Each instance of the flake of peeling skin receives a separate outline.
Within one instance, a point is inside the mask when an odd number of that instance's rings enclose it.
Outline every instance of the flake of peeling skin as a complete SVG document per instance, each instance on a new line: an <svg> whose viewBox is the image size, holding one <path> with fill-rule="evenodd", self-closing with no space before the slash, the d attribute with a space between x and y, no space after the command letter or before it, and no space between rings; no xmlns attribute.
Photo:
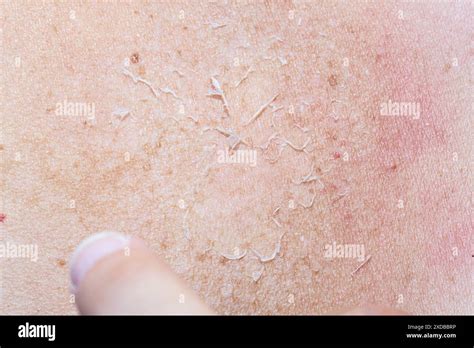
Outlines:
<svg viewBox="0 0 474 348"><path fill-rule="evenodd" d="M371 255L367 255L369 256L352 272L351 271L351 275L353 278L358 271L359 273L359 270L371 260L372 256Z"/></svg>
<svg viewBox="0 0 474 348"><path fill-rule="evenodd" d="M242 138L236 134L234 132L232 129L224 129L220 127L217 127L213 128L209 128L205 129L205 131L210 130L214 130L227 137L227 141L231 144L231 150L234 150L238 145L243 144L247 146L249 146L249 145L246 141L242 140Z"/></svg>
<svg viewBox="0 0 474 348"><path fill-rule="evenodd" d="M269 106L279 95L277 92L268 102L267 102L260 107L255 113L248 121L244 123L244 126L248 126L249 125L257 119Z"/></svg>
<svg viewBox="0 0 474 348"><path fill-rule="evenodd" d="M130 113L130 111L128 108L122 107L117 107L112 113L113 116L117 116L121 121L125 119Z"/></svg>
<svg viewBox="0 0 474 348"><path fill-rule="evenodd" d="M286 233L282 233L280 236L278 241L272 254L271 255L266 257L261 254L256 250L252 248L249 250L253 252L253 253L260 261L262 263L266 263L274 260L279 254L281 250L281 246L283 237Z"/></svg>
<svg viewBox="0 0 474 348"><path fill-rule="evenodd" d="M221 256L229 260L239 260L243 258L247 255L247 250L244 250L243 252L239 254L239 250L237 249L235 250L234 251L234 255L227 255L223 253L220 253Z"/></svg>
<svg viewBox="0 0 474 348"><path fill-rule="evenodd" d="M244 76L236 83L234 87L237 88L241 83L247 79L250 73L256 71L251 68L253 67L249 67Z"/></svg>
<svg viewBox="0 0 474 348"><path fill-rule="evenodd" d="M246 275L250 277L255 282L257 282L261 277L264 271L265 267L260 261L258 257L252 256L249 260L245 266L245 269Z"/></svg>
<svg viewBox="0 0 474 348"><path fill-rule="evenodd" d="M141 83L147 86L158 100L159 97L159 93L157 91L150 82L140 77L135 76L134 74L127 69L125 68L122 69L123 74L131 78L135 84Z"/></svg>
<svg viewBox="0 0 474 348"><path fill-rule="evenodd" d="M227 23L210 22L209 24L211 28L215 30L216 29L222 28L228 25L227 24Z"/></svg>
<svg viewBox="0 0 474 348"><path fill-rule="evenodd" d="M178 97L174 91L168 87L163 87L165 88L159 88L162 93L172 95L175 99L182 100L180 97Z"/></svg>
<svg viewBox="0 0 474 348"><path fill-rule="evenodd" d="M288 64L288 62L286 58L281 56L279 56L278 59L279 60L281 65L283 66Z"/></svg>
<svg viewBox="0 0 474 348"><path fill-rule="evenodd" d="M264 266L262 264L262 268L260 270L256 270L252 272L252 279L256 282L260 279L262 275L264 270Z"/></svg>
<svg viewBox="0 0 474 348"><path fill-rule="evenodd" d="M215 77L211 77L211 81L212 89L209 90L207 96L221 99L222 102L224 106L224 108L227 114L229 114L230 110L226 97L222 88L219 82Z"/></svg>

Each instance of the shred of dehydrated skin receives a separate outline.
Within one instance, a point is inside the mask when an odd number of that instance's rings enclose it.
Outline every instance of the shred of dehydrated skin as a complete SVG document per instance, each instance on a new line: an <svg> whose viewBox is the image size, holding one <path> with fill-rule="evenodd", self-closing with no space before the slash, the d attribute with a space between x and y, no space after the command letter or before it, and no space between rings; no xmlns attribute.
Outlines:
<svg viewBox="0 0 474 348"><path fill-rule="evenodd" d="M221 22L223 23L215 22L210 22L210 24L211 28L215 30L218 29L222 28L228 25L226 24L228 23Z"/></svg>
<svg viewBox="0 0 474 348"><path fill-rule="evenodd" d="M245 267L245 269L246 275L251 278L254 282L256 282L260 279L263 274L265 267L260 261L257 257L252 257L247 260Z"/></svg>
<svg viewBox="0 0 474 348"><path fill-rule="evenodd" d="M250 73L256 71L251 68L253 67L249 67L244 76L236 83L234 87L236 88L246 80L247 80L248 77Z"/></svg>
<svg viewBox="0 0 474 348"><path fill-rule="evenodd" d="M281 56L279 56L278 59L280 62L282 66L287 65L288 63L287 59L285 57Z"/></svg>
<svg viewBox="0 0 474 348"><path fill-rule="evenodd" d="M243 144L247 146L249 146L249 144L245 141L231 129L225 129L220 127L217 127L213 128L209 128L210 131L212 129L218 132L227 137L227 140L229 145L231 149L232 150L237 149L238 145Z"/></svg>
<svg viewBox="0 0 474 348"><path fill-rule="evenodd" d="M314 203L316 196L316 194L313 194L313 195L310 202L306 204L301 202L299 202L299 205L306 209L308 209L312 207Z"/></svg>
<svg viewBox="0 0 474 348"><path fill-rule="evenodd" d="M361 270L371 259L371 255L368 255L368 256L365 261L362 262L351 274L351 276L355 276L355 274Z"/></svg>
<svg viewBox="0 0 474 348"><path fill-rule="evenodd" d="M116 107L112 113L112 115L117 117L118 118L122 121L130 114L130 110L128 108L122 107Z"/></svg>
<svg viewBox="0 0 474 348"><path fill-rule="evenodd" d="M246 256L248 251L246 250L242 251L241 252L239 248L236 248L233 254L220 253L221 256L229 260L239 260L245 257Z"/></svg>
<svg viewBox="0 0 474 348"><path fill-rule="evenodd" d="M224 107L225 112L228 114L230 113L230 108L227 100L223 90L219 82L216 78L212 77L211 78L211 83L212 89L209 90L207 96L221 99L222 102Z"/></svg>
<svg viewBox="0 0 474 348"><path fill-rule="evenodd" d="M311 138L308 138L302 146L298 146L294 144L290 141L286 139L285 138L285 143L290 146L293 150L298 151L305 151L306 148L309 144L311 140Z"/></svg>
<svg viewBox="0 0 474 348"><path fill-rule="evenodd" d="M248 126L249 125L257 119L269 106L279 95L278 93L274 95L269 101L262 105L248 121L244 123L244 126Z"/></svg>
<svg viewBox="0 0 474 348"><path fill-rule="evenodd" d="M274 260L280 252L281 251L281 247L282 239L285 234L286 233L282 233L279 238L273 251L270 255L266 256L261 253L253 248L249 249L259 258L260 262L264 263L269 262Z"/></svg>
<svg viewBox="0 0 474 348"><path fill-rule="evenodd" d="M296 180L292 179L292 182L297 185L305 184L306 183L310 183L315 181L319 183L320 184L320 188L323 189L324 188L324 184L321 181L320 177L314 174L314 162L311 166L311 170L309 171L307 175L305 175L298 180Z"/></svg>
<svg viewBox="0 0 474 348"><path fill-rule="evenodd" d="M125 68L123 68L122 72L124 73L123 74L131 78L135 84L141 83L147 86L152 92L156 98L159 98L159 94L150 82L140 77L137 77L131 72Z"/></svg>
<svg viewBox="0 0 474 348"><path fill-rule="evenodd" d="M163 87L165 88L159 88L162 93L172 95L175 99L179 100L183 100L179 97L178 97L174 91L168 87Z"/></svg>

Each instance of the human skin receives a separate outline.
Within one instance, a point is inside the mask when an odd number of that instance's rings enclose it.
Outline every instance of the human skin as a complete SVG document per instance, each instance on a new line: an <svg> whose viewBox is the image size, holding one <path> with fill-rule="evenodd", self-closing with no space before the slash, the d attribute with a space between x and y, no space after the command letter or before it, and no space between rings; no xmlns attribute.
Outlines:
<svg viewBox="0 0 474 348"><path fill-rule="evenodd" d="M1 258L2 288L1 314L59 314L76 312L69 293L68 257L82 238L101 230L115 230L142 238L216 312L226 314L317 314L338 312L372 302L417 314L472 314L472 140L469 119L472 108L470 69L472 62L472 9L470 3L324 2L239 2L192 3L45 3L8 2L2 4L2 212L6 216L1 225L1 241L39 245L38 262L15 258ZM219 163L217 153L232 141L216 129L232 129L246 142L237 148L257 151L257 165ZM362 262L354 258L325 258L324 247L331 243L363 245L369 261L354 273ZM387 100L419 103L421 117L382 116L379 109ZM95 105L94 119L82 114L70 116L57 113L57 104L66 101ZM213 76L220 82L229 108L226 111L221 99L207 96ZM146 84L123 73L125 57L131 60L126 70L150 83L159 95ZM113 113L119 106L131 110L123 120ZM264 152L262 148L276 132L280 136ZM276 95L273 103L260 114L255 113ZM272 256L279 244L281 250L267 263L258 259ZM310 173L318 178L305 183L302 179Z"/></svg>

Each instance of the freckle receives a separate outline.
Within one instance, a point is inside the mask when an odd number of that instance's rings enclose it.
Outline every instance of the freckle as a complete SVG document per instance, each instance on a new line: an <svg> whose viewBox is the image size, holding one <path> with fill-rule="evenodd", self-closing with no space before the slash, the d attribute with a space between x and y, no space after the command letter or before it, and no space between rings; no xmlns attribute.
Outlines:
<svg viewBox="0 0 474 348"><path fill-rule="evenodd" d="M4 145L2 144L0 144L0 151L3 150L4 150Z"/></svg>
<svg viewBox="0 0 474 348"><path fill-rule="evenodd" d="M444 72L448 72L451 68L451 65L448 63L447 62L444 66L443 70Z"/></svg>
<svg viewBox="0 0 474 348"><path fill-rule="evenodd" d="M145 143L147 144L143 145L144 152L150 156L153 156L151 155L155 154L154 148L148 143Z"/></svg>
<svg viewBox="0 0 474 348"><path fill-rule="evenodd" d="M136 53L134 53L131 55L130 60L133 64L137 64L140 60L139 54L135 52Z"/></svg>
<svg viewBox="0 0 474 348"><path fill-rule="evenodd" d="M348 26L348 28L347 28L349 33L353 34L357 33L356 32L352 26Z"/></svg>
<svg viewBox="0 0 474 348"><path fill-rule="evenodd" d="M141 76L144 76L146 72L144 67L143 66L139 66L138 70L138 74Z"/></svg>
<svg viewBox="0 0 474 348"><path fill-rule="evenodd" d="M0 213L0 222L3 223L5 221L6 217L6 215L2 213Z"/></svg>
<svg viewBox="0 0 474 348"><path fill-rule="evenodd" d="M332 74L328 78L328 83L329 83L331 87L335 87L337 84L337 80L336 76Z"/></svg>
<svg viewBox="0 0 474 348"><path fill-rule="evenodd" d="M66 261L63 259L58 259L57 262L58 265L62 267L64 267L66 265Z"/></svg>

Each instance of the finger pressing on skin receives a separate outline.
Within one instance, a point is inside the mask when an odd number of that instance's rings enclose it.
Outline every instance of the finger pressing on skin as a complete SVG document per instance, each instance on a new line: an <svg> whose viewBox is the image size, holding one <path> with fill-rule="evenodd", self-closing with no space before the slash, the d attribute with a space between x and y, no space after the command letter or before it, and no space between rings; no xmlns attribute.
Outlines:
<svg viewBox="0 0 474 348"><path fill-rule="evenodd" d="M71 259L71 288L76 297L76 302L80 314L212 314L211 310L179 279L167 265L163 262L140 240L136 238L131 238L117 232L103 232L87 238L78 246Z"/></svg>

